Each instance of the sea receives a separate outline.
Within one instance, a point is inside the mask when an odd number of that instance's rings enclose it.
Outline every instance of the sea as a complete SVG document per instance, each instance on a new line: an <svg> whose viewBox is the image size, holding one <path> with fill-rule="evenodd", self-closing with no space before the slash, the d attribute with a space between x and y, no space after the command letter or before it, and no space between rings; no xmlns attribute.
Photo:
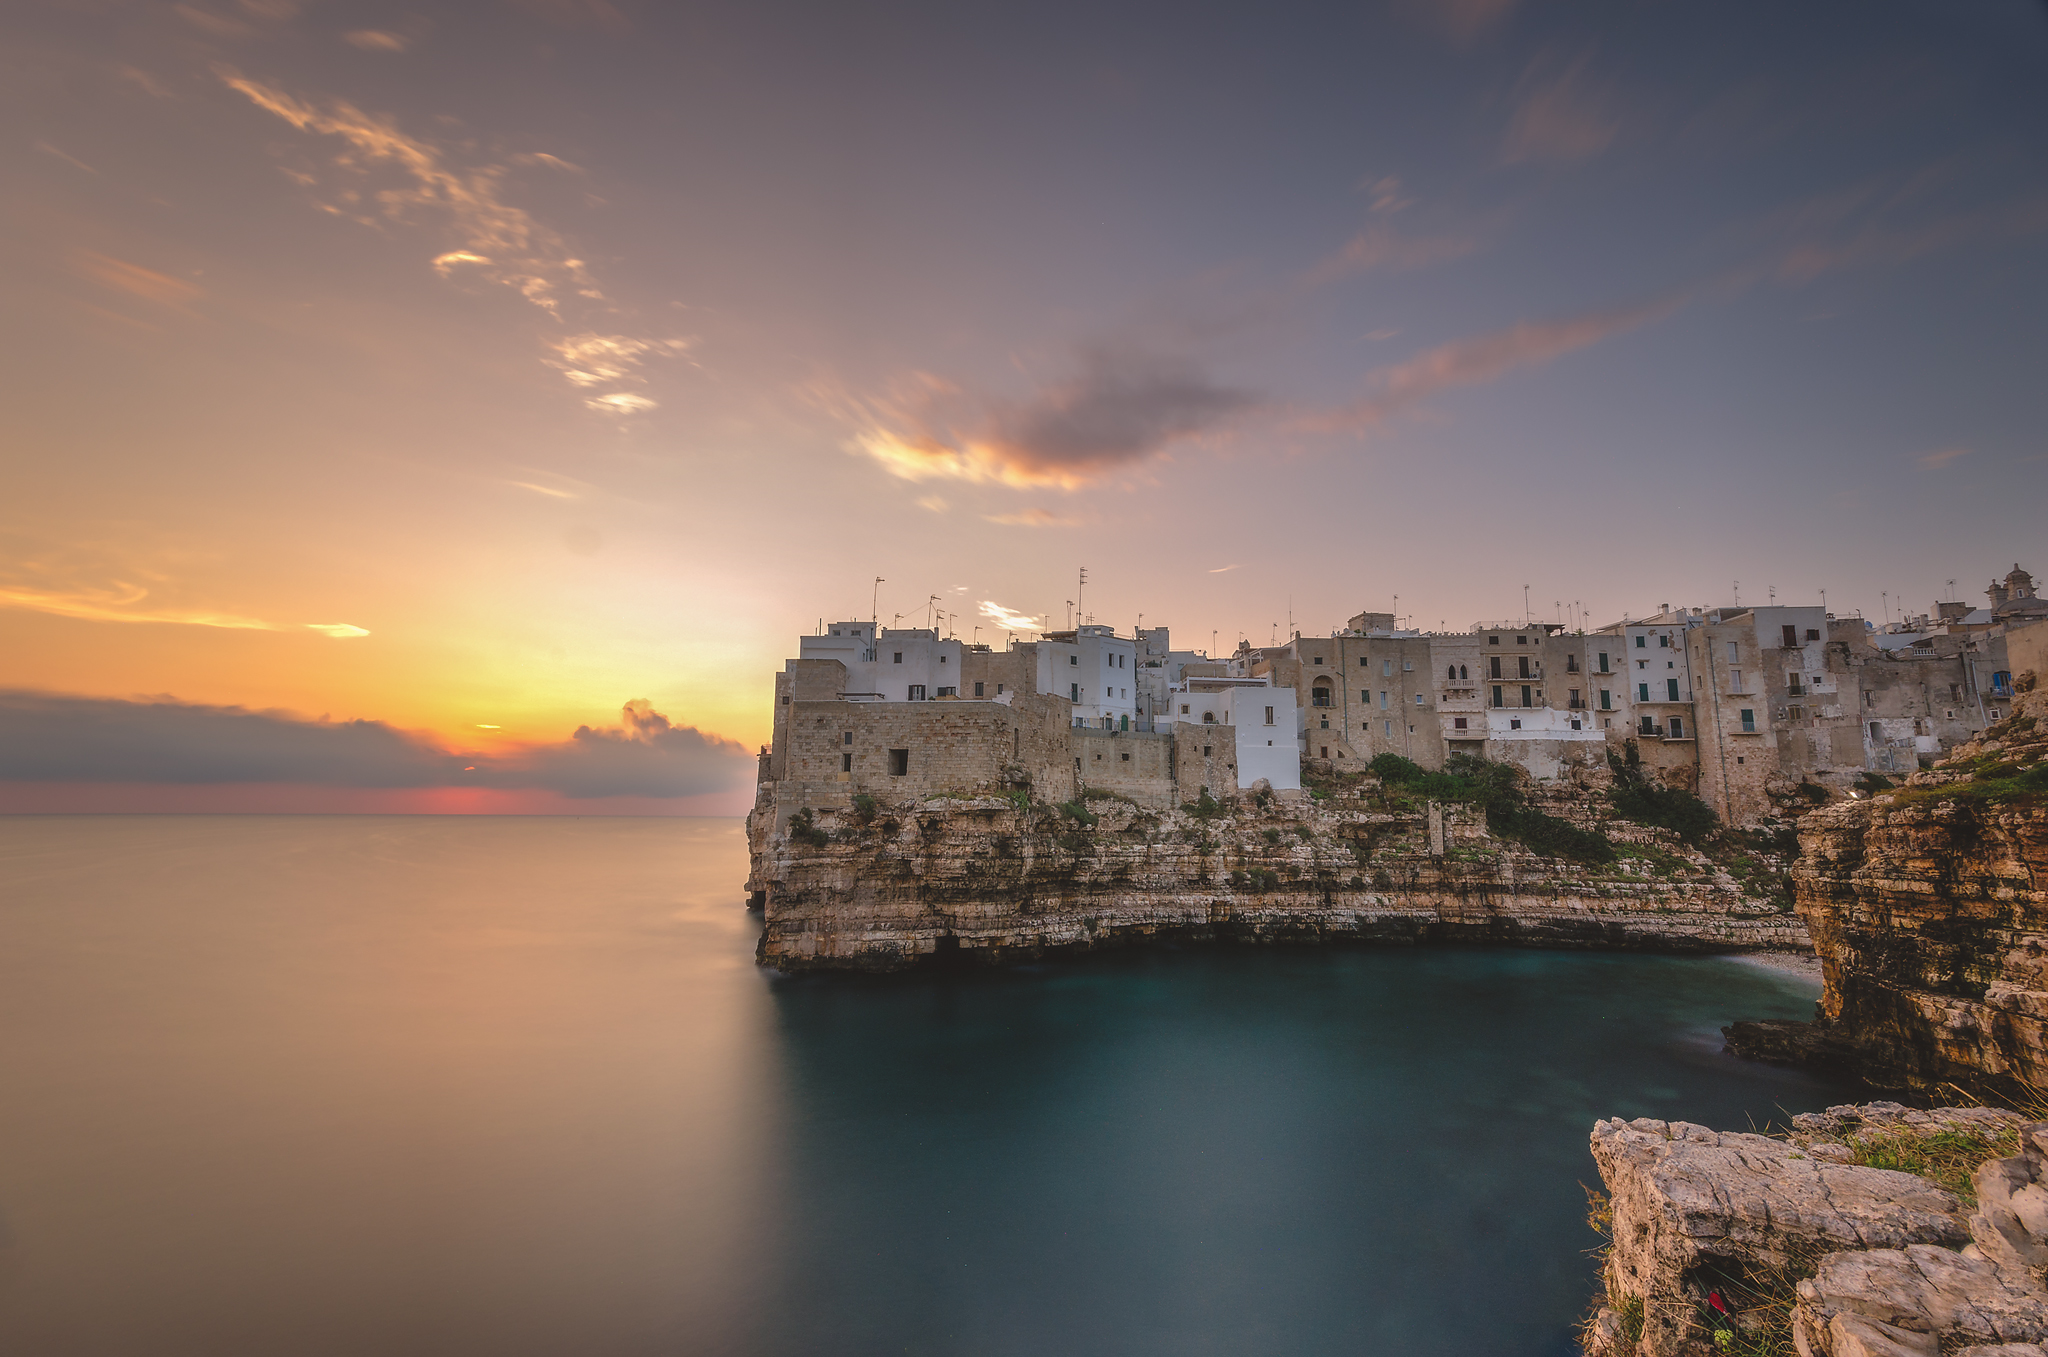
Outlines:
<svg viewBox="0 0 2048 1357"><path fill-rule="evenodd" d="M991 971L886 977L778 975L754 964L761 917L744 909L745 841L737 820L644 818L27 816L0 819L0 1352L15 1357L815 1357L854 1354L1564 1356L1596 1286L1587 1134L1595 1118L1651 1116L1759 1129L1851 1096L1847 1088L1722 1056L1717 1028L1732 1019L1811 1016L1815 977L1736 959L1465 948L1140 949Z"/></svg>

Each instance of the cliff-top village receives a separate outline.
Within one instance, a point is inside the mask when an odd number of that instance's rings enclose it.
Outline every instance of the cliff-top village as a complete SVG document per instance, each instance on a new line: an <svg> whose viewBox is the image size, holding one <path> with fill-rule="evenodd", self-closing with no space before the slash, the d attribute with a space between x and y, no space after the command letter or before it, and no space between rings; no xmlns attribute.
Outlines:
<svg viewBox="0 0 2048 1357"><path fill-rule="evenodd" d="M2048 672L2048 600L2037 596L2032 576L2016 564L1977 607L1955 601L1883 626L1814 605L1671 607L1588 631L1542 621L1479 623L1460 633L1399 628L1393 613L1359 612L1337 632L1257 648L1246 641L1226 657L1173 647L1169 629L1086 624L995 647L940 635L936 628L881 628L873 620L820 623L777 677L772 745L761 752L761 778L786 806L845 807L856 794L891 798L1028 789L1041 800L1069 801L1087 787L1116 792L1152 808L1249 791L1300 796L1303 773L1361 771L1377 756L1393 753L1431 770L1460 753L1518 765L1538 780L1555 779L1634 745L1642 764L1670 786L1695 793L1730 825L1766 820L1782 798L1852 792L1869 775L1903 777L1978 734L2009 711L2016 672Z"/></svg>

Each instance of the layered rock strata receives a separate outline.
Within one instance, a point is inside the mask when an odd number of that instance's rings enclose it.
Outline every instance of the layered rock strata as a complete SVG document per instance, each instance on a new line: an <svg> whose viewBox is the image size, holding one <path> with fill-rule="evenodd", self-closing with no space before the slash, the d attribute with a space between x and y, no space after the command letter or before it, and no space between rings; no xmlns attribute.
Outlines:
<svg viewBox="0 0 2048 1357"><path fill-rule="evenodd" d="M1604 1263L1605 1301L1584 1334L1587 1357L1702 1357L1720 1350L1712 1335L1720 1327L1745 1350L1788 1335L1803 1357L2043 1357L2048 1333L2048 1294L2040 1275L2048 1254L2048 1126L1991 1108L1948 1108L1928 1112L1881 1103L1795 1117L1793 1135L1780 1138L1644 1119L1596 1123L1591 1148L1609 1196L1611 1244ZM1974 1174L1975 1207L1914 1174L1856 1165L1851 1142L1874 1133L1880 1136L1960 1136L1987 1143L2009 1135L2018 1153L1981 1164Z"/></svg>
<svg viewBox="0 0 2048 1357"><path fill-rule="evenodd" d="M1148 940L1475 942L1684 951L1805 950L1806 931L1762 879L1753 888L1679 853L1667 833L1630 826L1624 831L1657 852L1596 868L1540 857L1488 835L1481 821L1379 813L1351 804L1304 801L1158 812L1113 800L1092 801L1097 823L1003 796L934 799L860 812L783 814L766 795L749 823L755 873L748 886L765 911L760 961L781 969L895 969L935 960L997 962Z"/></svg>
<svg viewBox="0 0 2048 1357"><path fill-rule="evenodd" d="M1797 910L1810 929L1823 969L1825 989L1817 1025L1739 1024L1729 1032L1731 1048L1742 1054L1848 1069L1881 1086L1935 1091L1948 1084L2009 1095L2048 1085L2048 795L2048 693L2026 693L2014 714L1896 792L1816 810L1800 824L1802 857L1793 871Z"/></svg>

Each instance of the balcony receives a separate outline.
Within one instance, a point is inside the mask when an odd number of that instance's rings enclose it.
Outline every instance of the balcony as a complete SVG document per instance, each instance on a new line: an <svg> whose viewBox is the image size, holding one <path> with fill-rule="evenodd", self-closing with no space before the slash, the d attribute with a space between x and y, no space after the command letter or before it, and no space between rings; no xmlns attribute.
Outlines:
<svg viewBox="0 0 2048 1357"><path fill-rule="evenodd" d="M1536 683L1545 680L1544 667L1539 664L1531 664L1527 673L1521 672L1517 666L1502 665L1503 672L1496 675L1490 672L1483 682L1514 683Z"/></svg>

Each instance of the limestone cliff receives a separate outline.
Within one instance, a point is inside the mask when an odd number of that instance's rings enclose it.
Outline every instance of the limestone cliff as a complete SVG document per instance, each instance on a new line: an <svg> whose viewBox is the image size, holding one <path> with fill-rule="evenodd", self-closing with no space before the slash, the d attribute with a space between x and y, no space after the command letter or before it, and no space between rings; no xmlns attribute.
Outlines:
<svg viewBox="0 0 2048 1357"><path fill-rule="evenodd" d="M1709 1357L1717 1352L1798 1353L1806 1357L2043 1357L2048 1333L2048 1292L2041 1280L2048 1239L2048 1125L1984 1107L1915 1111L1889 1102L1798 1116L1782 1138L1645 1119L1596 1123L1591 1146L1604 1186L1590 1221L1610 1237L1603 1255L1604 1297L1582 1334L1587 1357Z"/></svg>
<svg viewBox="0 0 2048 1357"><path fill-rule="evenodd" d="M932 797L891 805L865 800L843 810L780 807L766 784L749 824L754 872L748 887L765 912L760 961L782 969L895 969L933 960L996 962L1152 939L1412 943L1454 941L1671 950L1805 949L1808 939L1765 869L1739 877L1681 847L1668 832L1619 823L1607 826L1624 851L1616 861L1592 866L1541 856L1492 835L1472 812L1378 810L1370 799L1260 799L1154 811L1107 795L1063 808L1032 804L1026 796ZM1560 816L1591 817L1601 798L1585 789L1559 788L1544 803Z"/></svg>
<svg viewBox="0 0 2048 1357"><path fill-rule="evenodd" d="M1826 978L1819 1024L1740 1024L1730 1032L1731 1046L1740 1053L1837 1064L1882 1086L1931 1090L1947 1084L2008 1093L2048 1087L2048 702L2048 693L2029 692L2011 716L1896 792L1816 810L1801 825L1802 858L1793 872L1798 910L1809 926Z"/></svg>

